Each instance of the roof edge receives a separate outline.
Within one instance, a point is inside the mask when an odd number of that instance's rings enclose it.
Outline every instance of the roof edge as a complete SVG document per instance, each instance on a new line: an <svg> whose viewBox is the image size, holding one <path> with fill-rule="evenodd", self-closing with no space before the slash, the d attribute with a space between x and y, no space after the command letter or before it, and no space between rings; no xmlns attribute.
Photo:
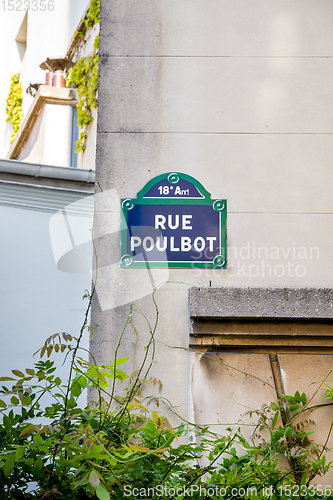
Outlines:
<svg viewBox="0 0 333 500"><path fill-rule="evenodd" d="M37 178L44 178L64 180L79 182L83 182L92 185L95 183L95 171L93 170L80 169L67 167L62 167L39 164L28 163L15 160L0 159L0 173L4 173L20 175Z"/></svg>

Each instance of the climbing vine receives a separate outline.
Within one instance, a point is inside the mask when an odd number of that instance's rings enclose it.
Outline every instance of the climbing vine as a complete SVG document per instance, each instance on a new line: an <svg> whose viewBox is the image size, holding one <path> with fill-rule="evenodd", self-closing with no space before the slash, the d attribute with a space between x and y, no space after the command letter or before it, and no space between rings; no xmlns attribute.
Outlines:
<svg viewBox="0 0 333 500"><path fill-rule="evenodd" d="M99 34L95 39L93 52L87 57L81 57L69 72L67 78L67 86L74 85L77 89L79 99L77 124L80 128L80 135L76 145L75 152L84 152L86 148L87 132L88 125L93 121L92 110L97 108L98 74L99 48ZM92 28L96 24L100 22L100 0L92 0L90 7L81 25L81 29L73 36L85 37L87 30Z"/></svg>
<svg viewBox="0 0 333 500"><path fill-rule="evenodd" d="M13 130L10 143L12 143L18 131L24 115L23 113L22 106L23 92L20 80L20 74L18 73L13 75L11 79L11 84L9 93L6 102L7 106L6 109L6 113L7 117L6 122L12 123Z"/></svg>
<svg viewBox="0 0 333 500"><path fill-rule="evenodd" d="M100 23L100 0L92 0L90 4L90 6L86 15L81 24L80 31L76 31L74 35L74 39L77 35L84 37L86 33L87 30L90 29L96 24Z"/></svg>

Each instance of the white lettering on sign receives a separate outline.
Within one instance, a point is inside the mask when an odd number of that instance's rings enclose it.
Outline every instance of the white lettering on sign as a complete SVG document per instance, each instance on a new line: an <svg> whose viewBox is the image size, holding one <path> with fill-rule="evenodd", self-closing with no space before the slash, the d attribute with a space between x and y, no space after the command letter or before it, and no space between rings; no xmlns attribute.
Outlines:
<svg viewBox="0 0 333 500"><path fill-rule="evenodd" d="M148 236L144 238L143 243L143 247L145 251L151 251L154 247L154 241L152 237L150 236ZM149 242L149 246L148 247L147 242Z"/></svg>
<svg viewBox="0 0 333 500"><path fill-rule="evenodd" d="M168 227L173 230L177 229L179 226L179 216L178 214L173 217L175 217L175 221L173 225L172 220L172 215L168 215Z"/></svg>
<svg viewBox="0 0 333 500"><path fill-rule="evenodd" d="M167 196L172 193L173 188L174 190L174 186L161 185L157 188L158 190L160 195L164 195ZM181 189L180 186L177 186L173 194L175 195L188 196L190 195L190 189Z"/></svg>
<svg viewBox="0 0 333 500"><path fill-rule="evenodd" d="M170 237L170 251L179 251L180 249L175 247L174 244L174 237Z"/></svg>
<svg viewBox="0 0 333 500"><path fill-rule="evenodd" d="M140 246L142 242L141 238L136 236L132 236L131 239L131 251L134 251L134 249Z"/></svg>
<svg viewBox="0 0 333 500"><path fill-rule="evenodd" d="M216 237L206 237L206 240L210 241L209 242L209 251L213 252L213 241L217 240L216 239Z"/></svg>
<svg viewBox="0 0 333 500"><path fill-rule="evenodd" d="M187 194L187 197L190 193L189 194L189 189L183 189L183 190L178 186L177 186L175 191L174 194L176 195L180 194L178 195L186 196Z"/></svg>
<svg viewBox="0 0 333 500"><path fill-rule="evenodd" d="M191 230L192 228L193 227L188 224L190 224L190 220L187 219L192 219L192 215L183 215L182 218L182 227L183 231L185 229Z"/></svg>
<svg viewBox="0 0 333 500"><path fill-rule="evenodd" d="M195 250L198 252L202 252L205 248L205 242L204 238L200 237L196 237L198 238L195 238L194 243L193 245Z"/></svg>
<svg viewBox="0 0 333 500"><path fill-rule="evenodd" d="M182 237L181 240L181 250L182 252L186 251L190 251L191 249L191 238L189 237Z"/></svg>
<svg viewBox="0 0 333 500"><path fill-rule="evenodd" d="M161 227L161 229L165 229L165 225L166 219L163 215L155 215L155 229L159 229L157 228Z"/></svg>
<svg viewBox="0 0 333 500"><path fill-rule="evenodd" d="M159 186L158 189L160 193L161 194L168 195L169 193L169 186Z"/></svg>
<svg viewBox="0 0 333 500"><path fill-rule="evenodd" d="M181 250L183 252L191 251L193 249L198 252L203 252L208 246L210 252L213 252L214 246L214 241L216 241L216 237L196 237L192 244L192 239L186 236L178 237L163 237L157 236L155 242L152 236L146 236L143 240L137 236L132 236L130 241L131 251L142 246L145 251L151 251L156 246L157 251L164 251L168 249L172 252L177 252Z"/></svg>
<svg viewBox="0 0 333 500"><path fill-rule="evenodd" d="M162 215L155 215L155 229L159 229L160 228L165 230L166 229L165 225L167 220L167 224L167 225L169 229L176 230L179 226L180 221L180 217L177 213L175 216L169 215L168 214L168 219L166 219L166 217ZM192 226L190 225L192 217L192 215L182 215L182 229L185 230L191 230Z"/></svg>
<svg viewBox="0 0 333 500"><path fill-rule="evenodd" d="M163 245L161 246L160 242L161 238L159 237L157 237L156 240L156 249L159 251L165 251L167 247L167 237L163 237Z"/></svg>

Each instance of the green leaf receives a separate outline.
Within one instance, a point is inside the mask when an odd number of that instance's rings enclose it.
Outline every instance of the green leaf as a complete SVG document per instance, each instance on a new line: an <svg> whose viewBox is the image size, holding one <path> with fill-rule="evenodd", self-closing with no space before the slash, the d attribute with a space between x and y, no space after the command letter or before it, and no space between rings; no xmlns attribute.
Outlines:
<svg viewBox="0 0 333 500"><path fill-rule="evenodd" d="M25 377L24 373L21 372L21 371L14 369L16 370L12 370L12 373L16 376L20 378L24 378Z"/></svg>
<svg viewBox="0 0 333 500"><path fill-rule="evenodd" d="M26 369L26 373L29 375L33 375L32 376L35 374L35 370L33 369Z"/></svg>
<svg viewBox="0 0 333 500"><path fill-rule="evenodd" d="M90 473L89 478L89 483L96 489L98 488L100 481L100 480L97 474L93 469Z"/></svg>
<svg viewBox="0 0 333 500"><path fill-rule="evenodd" d="M20 448L17 448L15 452L15 456L16 460L19 460L24 456L25 450L23 447L18 447Z"/></svg>
<svg viewBox="0 0 333 500"><path fill-rule="evenodd" d="M111 366L114 367L115 365L117 366L126 362L131 358L129 357L125 357L121 358L117 358L113 363Z"/></svg>
<svg viewBox="0 0 333 500"><path fill-rule="evenodd" d="M15 460L15 453L11 453L7 458L4 467L4 473L6 478L10 475L14 468Z"/></svg>
<svg viewBox="0 0 333 500"><path fill-rule="evenodd" d="M0 377L0 381L15 381L15 379L10 377Z"/></svg>
<svg viewBox="0 0 333 500"><path fill-rule="evenodd" d="M89 459L91 459L91 457L99 457L101 453L103 450L103 446L99 445L94 445L90 451L89 455Z"/></svg>
<svg viewBox="0 0 333 500"><path fill-rule="evenodd" d="M34 430L35 432L35 425L31 424L29 425L23 429L19 435L19 437L20 437L24 435L32 433Z"/></svg>
<svg viewBox="0 0 333 500"><path fill-rule="evenodd" d="M273 434L275 441L277 441L282 437L284 436L284 429L280 426L279 426L276 432L273 433Z"/></svg>
<svg viewBox="0 0 333 500"><path fill-rule="evenodd" d="M311 468L315 470L319 467L319 466L316 461L313 461L311 465Z"/></svg>
<svg viewBox="0 0 333 500"><path fill-rule="evenodd" d="M0 398L0 408L6 408L7 407L6 403L2 400Z"/></svg>
<svg viewBox="0 0 333 500"><path fill-rule="evenodd" d="M43 439L41 435L39 434L35 434L33 437L34 442L39 445L43 444Z"/></svg>
<svg viewBox="0 0 333 500"><path fill-rule="evenodd" d="M96 491L96 496L97 496L99 500L110 500L110 496L108 492L107 492L103 486L99 485Z"/></svg>
<svg viewBox="0 0 333 500"><path fill-rule="evenodd" d="M81 375L78 380L78 382L80 385L82 389L86 388L88 382L86 378L82 375Z"/></svg>
<svg viewBox="0 0 333 500"><path fill-rule="evenodd" d="M276 412L272 420L272 427L274 428L277 422L279 416L279 412Z"/></svg>
<svg viewBox="0 0 333 500"><path fill-rule="evenodd" d="M26 406L30 406L32 404L32 400L30 396L26 396L25 398L24 396L23 405Z"/></svg>
<svg viewBox="0 0 333 500"><path fill-rule="evenodd" d="M80 396L82 390L81 386L78 381L75 380L71 388L71 393L73 397L77 397Z"/></svg>
<svg viewBox="0 0 333 500"><path fill-rule="evenodd" d="M43 462L41 458L42 457L38 457L37 461L34 464L34 469L38 471L40 471L43 467Z"/></svg>
<svg viewBox="0 0 333 500"><path fill-rule="evenodd" d="M7 432L9 432L12 428L12 419L10 418L6 415L4 415L3 418L3 423Z"/></svg>
<svg viewBox="0 0 333 500"><path fill-rule="evenodd" d="M72 396L69 400L68 398L67 405L67 406L70 410L71 409L75 408L76 404L76 402L74 398Z"/></svg>
<svg viewBox="0 0 333 500"><path fill-rule="evenodd" d="M19 399L17 397L13 396L12 396L11 400L11 404L17 406L19 403Z"/></svg>
<svg viewBox="0 0 333 500"><path fill-rule="evenodd" d="M120 380L121 380L121 381L126 379L130 377L124 372L122 370L116 369L115 372L115 377Z"/></svg>
<svg viewBox="0 0 333 500"><path fill-rule="evenodd" d="M284 398L290 403L294 403L294 397L292 396L284 395Z"/></svg>

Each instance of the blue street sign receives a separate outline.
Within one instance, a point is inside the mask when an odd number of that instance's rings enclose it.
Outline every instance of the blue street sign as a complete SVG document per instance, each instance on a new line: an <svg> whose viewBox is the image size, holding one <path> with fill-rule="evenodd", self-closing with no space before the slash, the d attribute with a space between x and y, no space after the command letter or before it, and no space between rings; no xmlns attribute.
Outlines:
<svg viewBox="0 0 333 500"><path fill-rule="evenodd" d="M174 173L167 173L152 179L137 195L137 199L128 199L122 200L121 259L120 264L124 268L152 267L189 268L193 267L226 268L226 227L227 205L226 200L212 200L210 195L198 181L186 174Z"/></svg>

